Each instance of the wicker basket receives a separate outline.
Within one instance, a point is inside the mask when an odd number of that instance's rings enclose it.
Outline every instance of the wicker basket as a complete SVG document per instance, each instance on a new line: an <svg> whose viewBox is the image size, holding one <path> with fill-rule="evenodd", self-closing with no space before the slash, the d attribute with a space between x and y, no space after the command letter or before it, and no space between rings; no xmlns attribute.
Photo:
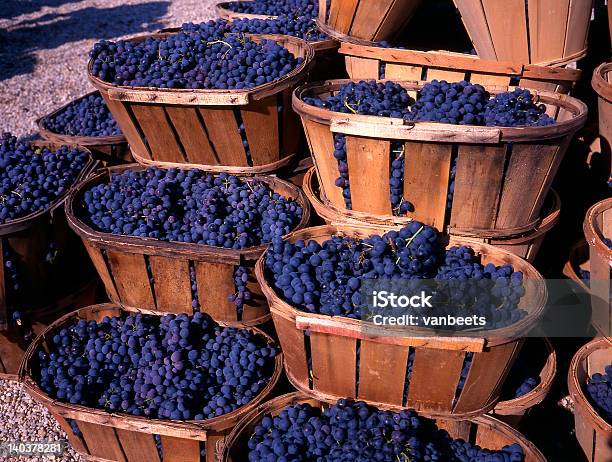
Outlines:
<svg viewBox="0 0 612 462"><path fill-rule="evenodd" d="M472 55L442 51L432 51L428 52L393 48L382 48L372 45L356 43L349 39L341 43L339 53L345 57L346 68L350 78L356 80L385 78L395 80L415 81L426 80L468 81L475 84L501 86L515 85L532 89L563 93L569 93L583 73L579 70L559 67L549 67L481 59Z"/></svg>
<svg viewBox="0 0 612 462"><path fill-rule="evenodd" d="M277 355L274 372L269 383L250 403L222 416L202 421L184 421L151 419L119 413L109 413L102 410L64 403L52 399L40 389L34 379L39 367L36 353L42 348L46 348L55 331L65 325L81 319L101 321L105 316L116 316L126 312L138 312L139 310L125 308L110 304L102 304L81 309L63 317L48 327L29 347L20 370L20 378L26 391L33 399L47 408L67 434L69 441L75 450L88 459L92 457L95 461L141 462L201 462L200 456L201 446L205 444L206 457L202 461L215 462L223 440L241 418L256 407L268 397L276 385L282 372L282 352ZM160 435L162 448L165 455L161 460L156 447L153 435ZM67 419L75 420L82 435L78 437L72 430ZM268 335L257 329L251 328L253 332L266 338L270 342L274 342Z"/></svg>
<svg viewBox="0 0 612 462"><path fill-rule="evenodd" d="M94 91L66 104L53 112L40 118L36 121L41 137L46 140L58 144L66 144L82 146L90 150L95 159L102 161L108 165L133 162L127 141L123 135L106 136L73 136L56 133L47 128L47 121L63 111L69 106L76 103L90 96L99 94L99 92Z"/></svg>
<svg viewBox="0 0 612 462"><path fill-rule="evenodd" d="M306 77L313 63L314 51L305 41L293 37L274 35L253 35L253 40L258 41L266 39L273 40L286 48L296 56L304 58L303 63L278 80L249 89L221 90L160 89L118 86L103 81L92 74L92 61L88 66L88 75L91 82L99 90L129 143L133 156L139 163L179 167L202 167L212 171L222 171L237 174L252 174L272 172L290 163L301 144L301 130L296 116L291 109L291 93L293 88ZM136 37L130 41L137 44L149 38L163 38L173 34L173 31ZM243 141L239 127L241 120L244 125L245 137ZM244 141L248 141L250 159L244 146Z"/></svg>
<svg viewBox="0 0 612 462"><path fill-rule="evenodd" d="M561 204L558 194L551 188L548 198L543 207L543 216L535 228L519 235L499 235L493 238L474 235L460 236L467 240L486 243L504 249L529 261L533 262L546 235L558 222L560 218ZM413 219L392 216L372 215L365 212L356 212L338 209L330 204L326 205L320 197L320 190L315 168L311 168L304 176L303 183L303 190L316 213L328 224L343 223L359 225L366 223L390 229L405 226Z"/></svg>
<svg viewBox="0 0 612 462"><path fill-rule="evenodd" d="M379 327L361 320L308 313L295 308L280 298L266 280L264 267L265 253L256 264L256 275L270 306L272 317L285 357L285 367L289 380L299 391L325 399L356 398L373 404L399 408L409 407L431 415L461 417L469 417L481 414L493 408L498 399L502 384L524 341L519 336L527 331L542 314L547 295L541 276L530 264L510 253L485 244L469 243L476 253L482 256L483 261L498 264L509 263L537 284L528 284L521 304L530 314L509 328L497 331L498 335L492 338L451 336L447 337L431 337L422 329L409 330L387 326ZM303 229L289 237L289 241L314 239L321 242L338 233L345 236L364 237L385 231L371 226L360 227L337 224ZM473 353L472 364L462 390L458 393L458 385L467 351ZM410 352L414 352L412 371L408 383L405 378ZM449 245L457 245L465 242L451 237Z"/></svg>
<svg viewBox="0 0 612 462"><path fill-rule="evenodd" d="M161 241L157 239L114 235L96 231L83 221L81 207L84 192L97 184L109 181L109 177L127 170L141 170L145 167L132 164L110 168L99 172L80 185L69 198L67 204L67 213L69 224L82 240L105 286L111 301L127 306L148 310L171 313L193 313L193 299L191 274L193 270L201 309L220 323L248 326L264 323L270 318L268 306L253 275L249 279L247 286L253 295L241 314L227 297L235 292L234 273L236 266L241 265L252 268L267 246L263 245L240 250L227 249L189 243ZM306 197L297 187L274 177L254 177L266 183L271 189L298 202L304 212L296 230L303 227L309 222L310 210Z"/></svg>
<svg viewBox="0 0 612 462"><path fill-rule="evenodd" d="M592 80L592 87L598 95L598 110L599 132L599 150L604 157L610 159L611 165L607 168L612 180L612 85L611 81L612 77L612 63L603 63L594 70Z"/></svg>
<svg viewBox="0 0 612 462"><path fill-rule="evenodd" d="M578 60L586 54L588 32L592 9L593 0L506 0L502 2L495 0L453 0L461 14L463 22L479 56L485 59L549 65Z"/></svg>
<svg viewBox="0 0 612 462"><path fill-rule="evenodd" d="M328 5L327 1L319 0L319 15L317 23L322 31L335 38L340 38L344 35L367 41L380 41L393 39L403 30L421 4L421 0L352 0L348 2L343 0L330 0Z"/></svg>
<svg viewBox="0 0 612 462"><path fill-rule="evenodd" d="M552 344L548 338L532 338L527 340L524 348L536 355L542 356L546 358L542 369L540 373L540 383L531 391L520 397L508 400L498 402L495 407L489 414L517 429L520 423L533 407L543 402L551 389L557 370L557 362L556 353Z"/></svg>
<svg viewBox="0 0 612 462"><path fill-rule="evenodd" d="M608 248L602 240L606 237L612 239L612 197L594 205L588 210L583 225L584 235L589 246L590 286L592 316L591 321L594 328L603 335L612 337L612 300L610 296L612 281L612 249Z"/></svg>
<svg viewBox="0 0 612 462"><path fill-rule="evenodd" d="M586 121L586 105L569 96L546 92L535 92L540 101L547 106L549 115L556 118L557 124L543 127L518 127L514 128L482 127L422 122L406 124L402 119L339 113L309 105L302 101L303 95L325 97L348 81L339 80L301 86L293 96L294 109L300 114L319 178L323 203L346 211L342 189L335 185L339 166L333 155L335 134L345 135L347 149L348 173L353 211L381 215L391 215L392 208L389 182L392 140L403 142L405 171L404 186L406 200L413 204L415 211L408 216L431 224L441 230L457 235L478 233L482 236L517 235L534 228L538 222L543 204L555 174L573 135ZM457 162L452 207L447 211L447 201L454 158ZM423 85L412 82L402 82L403 86L413 95ZM502 87L489 87L493 93L501 91Z"/></svg>
<svg viewBox="0 0 612 462"><path fill-rule="evenodd" d="M571 361L568 377L568 387L574 406L575 430L576 437L585 455L588 462L609 462L612 458L612 449L610 442L612 435L612 426L605 421L594 409L586 395L586 381L595 373L603 373L606 366L612 364L612 346L606 339L598 338L581 347Z"/></svg>
<svg viewBox="0 0 612 462"><path fill-rule="evenodd" d="M545 458L537 448L522 435L507 425L489 416L480 416L468 421L445 420L440 418L435 419L437 427L445 430L454 438L460 438L488 449L500 449L505 446L516 443L522 447L526 456L524 462L546 462ZM247 444L250 436L261 419L265 414L278 415L285 407L297 404L309 404L314 407L324 408L330 406L324 402L300 393L292 393L277 397L263 404L242 419L225 441L221 459L222 462L240 462L248 460L248 449Z"/></svg>

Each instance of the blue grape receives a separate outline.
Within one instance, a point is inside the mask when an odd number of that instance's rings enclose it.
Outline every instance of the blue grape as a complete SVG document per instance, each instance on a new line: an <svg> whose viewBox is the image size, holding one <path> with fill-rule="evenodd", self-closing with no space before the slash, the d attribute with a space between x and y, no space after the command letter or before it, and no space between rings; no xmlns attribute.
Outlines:
<svg viewBox="0 0 612 462"><path fill-rule="evenodd" d="M72 103L56 114L52 117L45 118L43 122L46 129L55 133L72 136L80 136L97 137L121 135L122 132L108 109L104 100L99 93L95 93Z"/></svg>

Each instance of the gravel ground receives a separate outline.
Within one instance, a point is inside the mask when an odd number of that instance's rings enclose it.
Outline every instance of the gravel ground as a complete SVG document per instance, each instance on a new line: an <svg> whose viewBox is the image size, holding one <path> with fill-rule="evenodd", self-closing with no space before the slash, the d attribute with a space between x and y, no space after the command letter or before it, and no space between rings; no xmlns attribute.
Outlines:
<svg viewBox="0 0 612 462"><path fill-rule="evenodd" d="M92 89L86 77L87 54L92 45L100 39L115 39L155 31L161 28L178 25L190 21L200 21L212 18L215 0L2 0L0 10L0 131L9 131L18 136L33 136L36 132L35 120L39 117Z"/></svg>

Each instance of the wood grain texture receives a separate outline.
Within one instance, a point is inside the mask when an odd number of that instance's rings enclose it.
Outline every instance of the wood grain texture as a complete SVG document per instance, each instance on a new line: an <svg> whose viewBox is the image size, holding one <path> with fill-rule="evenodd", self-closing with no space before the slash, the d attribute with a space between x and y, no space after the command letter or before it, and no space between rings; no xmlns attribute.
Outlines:
<svg viewBox="0 0 612 462"><path fill-rule="evenodd" d="M528 0L529 38L531 62L537 63L550 61L558 59L564 56L564 51L570 0Z"/></svg>
<svg viewBox="0 0 612 462"><path fill-rule="evenodd" d="M484 8L480 0L454 0L455 6L459 9L462 20L478 54L481 58L489 60L498 60L495 48L495 45L488 26Z"/></svg>
<svg viewBox="0 0 612 462"><path fill-rule="evenodd" d="M174 132L171 126L163 106L159 105L132 103L131 109L146 138L151 151L152 157L155 160L175 162L184 162L185 160L183 149Z"/></svg>
<svg viewBox="0 0 612 462"><path fill-rule="evenodd" d="M357 343L355 339L321 333L311 332L310 337L312 360L312 367L314 386L318 391L336 396L350 397L354 399L356 391L356 353Z"/></svg>
<svg viewBox="0 0 612 462"><path fill-rule="evenodd" d="M79 421L78 424L91 455L97 457L107 459L118 462L128 462L117 438L115 431L113 427L83 421Z"/></svg>
<svg viewBox="0 0 612 462"><path fill-rule="evenodd" d="M201 306L201 310L206 312L214 319L218 321L237 321L237 316L236 306L227 298L231 295L236 292L233 280L234 272L234 265L199 261L194 262L199 300Z"/></svg>
<svg viewBox="0 0 612 462"><path fill-rule="evenodd" d="M406 64L387 63L385 66L385 78L392 80L413 80L417 81L421 80L422 70L423 68L420 66L414 66Z"/></svg>
<svg viewBox="0 0 612 462"><path fill-rule="evenodd" d="M192 440L161 435L161 439L164 457L162 462L200 462L200 442L196 440Z"/></svg>
<svg viewBox="0 0 612 462"><path fill-rule="evenodd" d="M149 257L152 275L154 279L155 301L158 310L169 313L184 313L193 314L191 291L191 284L189 270L189 261L153 255Z"/></svg>
<svg viewBox="0 0 612 462"><path fill-rule="evenodd" d="M357 9L349 35L362 39L375 41L382 40L386 38L380 38L378 31L384 21L388 20L387 14L395 0L361 0ZM394 22L399 18L393 18Z"/></svg>
<svg viewBox="0 0 612 462"><path fill-rule="evenodd" d="M527 36L527 19L524 0L507 0L502 3L496 0L481 0L486 17L486 24L479 24L479 27L488 26L493 41L497 59L504 61L510 61L522 63L530 63Z"/></svg>
<svg viewBox="0 0 612 462"><path fill-rule="evenodd" d="M159 455L152 434L121 429L116 429L116 433L128 461L131 462L160 462Z"/></svg>
<svg viewBox="0 0 612 462"><path fill-rule="evenodd" d="M307 389L308 387L310 372L308 368L308 360L306 354L304 332L295 328L295 322L280 315L272 310L272 317L275 329L278 336L281 347L284 353L285 368L290 379L296 380L303 387Z"/></svg>
<svg viewBox="0 0 612 462"><path fill-rule="evenodd" d="M581 55L586 52L587 44L587 40L590 22L593 0L565 0L570 2L568 16L566 27L566 31L565 46L563 56L564 58L570 56Z"/></svg>
<svg viewBox="0 0 612 462"><path fill-rule="evenodd" d="M247 159L236 118L233 110L229 109L213 107L198 108L206 127L210 141L216 154L216 157L221 165L244 166L248 166Z"/></svg>
<svg viewBox="0 0 612 462"><path fill-rule="evenodd" d="M119 297L121 303L129 306L155 310L155 304L147 271L143 254L132 254L112 250L108 250L107 254Z"/></svg>
<svg viewBox="0 0 612 462"><path fill-rule="evenodd" d="M360 79L378 79L380 75L379 73L380 69L380 61L376 59L372 59L357 57L347 56L345 58L346 68L350 78L355 80ZM391 79L388 73L386 73L386 78Z"/></svg>
<svg viewBox="0 0 612 462"><path fill-rule="evenodd" d="M368 341L362 341L360 351L360 361L358 399L365 397L370 400L402 406L405 378L405 374L401 374L406 368L409 348L395 345L389 345Z"/></svg>
<svg viewBox="0 0 612 462"><path fill-rule="evenodd" d="M448 69L428 68L426 75L426 80L430 81L433 80L445 80L448 82L454 82L458 81L465 80L467 74L463 71L459 71Z"/></svg>
<svg viewBox="0 0 612 462"><path fill-rule="evenodd" d="M268 164L279 160L280 154L280 148L279 117L277 107L277 98L275 94L259 101L254 101L241 111L242 118L245 128L253 165L255 166Z"/></svg>
<svg viewBox="0 0 612 462"><path fill-rule="evenodd" d="M110 99L105 91L100 91L103 97L107 106L120 127L129 144L131 149L137 153L141 157L151 159L151 152L134 120L133 120L131 114L130 104Z"/></svg>
<svg viewBox="0 0 612 462"><path fill-rule="evenodd" d="M182 145L184 149L187 160L192 163L198 163L208 165L217 165L216 158L204 126L202 124L198 110L195 108L184 106L167 106L165 110L173 125L180 139Z"/></svg>

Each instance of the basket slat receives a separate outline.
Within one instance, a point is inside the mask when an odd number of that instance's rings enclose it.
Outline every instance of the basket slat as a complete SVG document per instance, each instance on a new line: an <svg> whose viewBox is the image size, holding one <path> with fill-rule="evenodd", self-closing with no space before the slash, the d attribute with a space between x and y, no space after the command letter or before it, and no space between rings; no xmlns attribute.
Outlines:
<svg viewBox="0 0 612 462"><path fill-rule="evenodd" d="M145 135L152 152L153 158L165 158L172 162L185 162L184 149L177 138L173 129L170 125L165 111L164 106L147 104L131 103L130 107L140 126Z"/></svg>
<svg viewBox="0 0 612 462"><path fill-rule="evenodd" d="M122 448L128 461L131 462L160 462L159 455L152 435L140 432L131 431L125 429L117 428L116 433Z"/></svg>
<svg viewBox="0 0 612 462"><path fill-rule="evenodd" d="M330 12L330 23L334 29L342 33L348 33L350 30L358 8L361 0L337 0L333 2Z"/></svg>
<svg viewBox="0 0 612 462"><path fill-rule="evenodd" d="M183 146L189 162L209 165L213 165L217 163L214 152L209 141L207 132L201 122L198 109L186 106L167 106L165 110Z"/></svg>
<svg viewBox="0 0 612 462"><path fill-rule="evenodd" d="M428 68L426 76L426 80L445 80L449 82L452 82L464 80L466 76L465 72L461 71L456 71L445 69Z"/></svg>
<svg viewBox="0 0 612 462"><path fill-rule="evenodd" d="M486 16L487 23L495 46L496 53L498 57L502 56L506 59L521 63L530 63L528 50L529 51L527 39L527 21L525 7L525 0L507 0L502 3L497 0L481 0Z"/></svg>
<svg viewBox="0 0 612 462"><path fill-rule="evenodd" d="M118 462L127 462L124 452L119 442L115 431L113 427L91 423L86 421L79 421L78 426L82 433L90 454L95 457L98 457Z"/></svg>
<svg viewBox="0 0 612 462"><path fill-rule="evenodd" d="M224 313L235 311L235 305L228 300L228 296L236 291L233 282L234 271L233 267L223 264L211 262L194 261L198 293L200 303L214 319L221 319Z"/></svg>
<svg viewBox="0 0 612 462"><path fill-rule="evenodd" d="M89 452L82 437L76 436L73 432L71 427L66 420L66 419L52 409L48 409L50 413L56 420L64 432L65 432L69 442L72 447L79 452L87 454ZM78 427L79 423L80 422L75 421Z"/></svg>
<svg viewBox="0 0 612 462"><path fill-rule="evenodd" d="M161 435L161 439L164 457L164 462L198 462L200 459L200 443L196 440L173 437L165 435Z"/></svg>
<svg viewBox="0 0 612 462"><path fill-rule="evenodd" d="M346 150L349 173L351 179L351 200L353 209L383 214L391 214L390 191L389 181L390 173L390 152L391 146L390 141L350 136L346 136ZM377 195L371 192L378 187Z"/></svg>
<svg viewBox="0 0 612 462"><path fill-rule="evenodd" d="M571 56L582 55L585 51L589 27L593 0L570 0L565 42L564 56Z"/></svg>
<svg viewBox="0 0 612 462"><path fill-rule="evenodd" d="M108 250L107 254L116 287L120 298L125 304L146 309L155 310L155 302L151 291L151 287L143 255Z"/></svg>
<svg viewBox="0 0 612 462"><path fill-rule="evenodd" d="M223 153L223 157L224 163L229 163L236 166L248 166L245 150L240 134L239 127L233 110L220 108L207 107L198 109L206 126L206 128L211 142L218 157L220 157L219 153Z"/></svg>
<svg viewBox="0 0 612 462"><path fill-rule="evenodd" d="M283 106L281 115L282 115L281 121L280 140L282 146L283 152L290 153L298 152L298 150L304 148L303 133L301 122L292 109L292 89L286 89L282 95L282 100Z"/></svg>
<svg viewBox="0 0 612 462"><path fill-rule="evenodd" d="M349 56L345 56L345 65L349 74L356 79L368 79L374 76L379 76L379 69L380 61L375 59L371 59ZM393 72L386 68L386 78L390 79L394 79Z"/></svg>
<svg viewBox="0 0 612 462"><path fill-rule="evenodd" d="M247 108L240 111L243 119L250 150L253 166L263 165L275 162L280 157L279 144L273 141L279 140L280 135L279 128L279 117L277 107L277 96L273 95L264 99L251 103Z"/></svg>
<svg viewBox="0 0 612 462"><path fill-rule="evenodd" d="M120 126L123 133L129 142L130 149L136 153L139 156L146 159L151 159L151 154L149 148L144 142L144 138L141 134L134 121L131 113L131 109L128 109L127 103L110 99L102 92L106 105L112 113L113 117Z"/></svg>
<svg viewBox="0 0 612 462"><path fill-rule="evenodd" d="M189 261L161 256L152 255L149 259L154 282L155 302L158 310L170 313L192 313L191 284L189 272Z"/></svg>
<svg viewBox="0 0 612 462"><path fill-rule="evenodd" d="M14 374L19 368L21 360L23 354L23 350L18 343L18 337L9 331L0 330L0 376Z"/></svg>
<svg viewBox="0 0 612 462"><path fill-rule="evenodd" d="M89 256L92 261L99 276L104 284L109 297L113 299L120 299L116 289L112 275L111 276L110 270L101 252L98 248L93 246L88 241L82 241L84 246L86 249Z"/></svg>
<svg viewBox="0 0 612 462"><path fill-rule="evenodd" d="M568 23L569 3L557 0L529 0L527 4L529 23L529 38L531 58L534 62L543 62L552 61L564 55L564 49L566 30Z"/></svg>
<svg viewBox="0 0 612 462"><path fill-rule="evenodd" d="M311 331L310 336L313 381L317 390L323 393L330 393L350 397L355 397L356 387L356 365L357 343L355 339Z"/></svg>
<svg viewBox="0 0 612 462"><path fill-rule="evenodd" d="M421 79L422 73L422 68L417 66L387 63L385 66L385 78L391 80L413 80L417 81ZM377 75L379 62L375 60L376 66L375 72L370 71L370 66L365 70L364 74L361 78L372 78L373 75ZM363 61L373 61L364 59ZM349 75L353 75L351 72Z"/></svg>
<svg viewBox="0 0 612 462"><path fill-rule="evenodd" d="M479 56L487 56L487 59L497 59L495 48L489 29L481 27L481 24L486 24L487 20L485 14L483 5L480 0L464 1L460 2L454 1L460 11L462 20Z"/></svg>
<svg viewBox="0 0 612 462"><path fill-rule="evenodd" d="M471 73L470 82L474 84L497 86L509 86L511 82L511 77L507 75L500 75L481 73ZM520 83L525 82L525 79L521 79ZM527 86L531 88L536 88L528 84Z"/></svg>
<svg viewBox="0 0 612 462"><path fill-rule="evenodd" d="M403 402L405 375L399 372L406 369L408 357L409 348L398 345L392 345L363 340L361 342L360 359L364 364L368 364L368 368L360 368L359 374L358 399L362 399L362 396L369 397L377 401L384 401L388 399L393 404L401 406Z"/></svg>
<svg viewBox="0 0 612 462"><path fill-rule="evenodd" d="M285 367L287 374L291 374L295 379L301 383L309 383L309 378L308 361L306 354L304 333L295 328L295 321L286 318L280 314L274 316L274 326L279 339L280 345L295 345L295 348L287 348L283 351L285 363ZM271 304L271 312L275 309Z"/></svg>

